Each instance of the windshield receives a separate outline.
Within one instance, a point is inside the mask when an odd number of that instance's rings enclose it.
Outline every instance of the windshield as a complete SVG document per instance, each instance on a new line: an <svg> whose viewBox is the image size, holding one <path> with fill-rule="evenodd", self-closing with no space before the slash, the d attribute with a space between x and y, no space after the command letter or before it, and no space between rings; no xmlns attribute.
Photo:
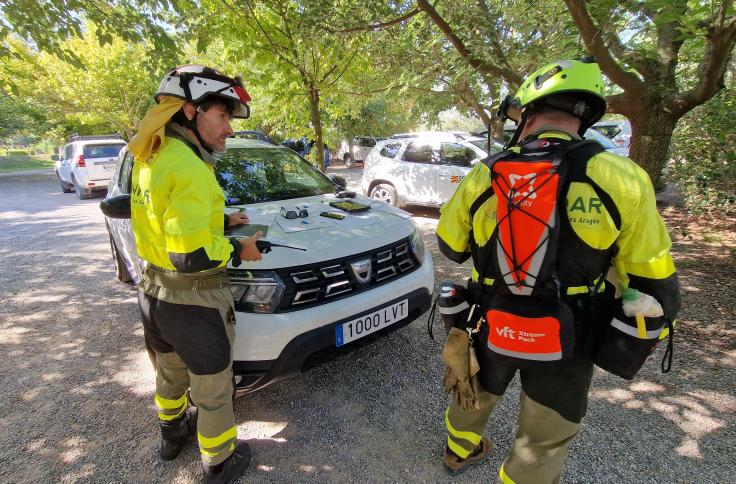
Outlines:
<svg viewBox="0 0 736 484"><path fill-rule="evenodd" d="M227 205L245 204L311 196L336 192L336 187L331 180L307 162L288 149L266 148L230 148L216 163L216 177L225 194Z"/></svg>

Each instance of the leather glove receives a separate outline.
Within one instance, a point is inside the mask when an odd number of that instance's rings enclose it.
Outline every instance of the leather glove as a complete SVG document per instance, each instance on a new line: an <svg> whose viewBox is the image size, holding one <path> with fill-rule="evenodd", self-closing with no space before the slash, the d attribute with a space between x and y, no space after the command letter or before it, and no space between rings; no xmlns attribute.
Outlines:
<svg viewBox="0 0 736 484"><path fill-rule="evenodd" d="M453 397L463 410L467 410L471 408L480 408L478 400L478 387L477 374L480 368L474 349L468 340L468 333L457 328L451 328L442 352L442 356L447 365L443 379L443 386L445 393L453 392Z"/></svg>

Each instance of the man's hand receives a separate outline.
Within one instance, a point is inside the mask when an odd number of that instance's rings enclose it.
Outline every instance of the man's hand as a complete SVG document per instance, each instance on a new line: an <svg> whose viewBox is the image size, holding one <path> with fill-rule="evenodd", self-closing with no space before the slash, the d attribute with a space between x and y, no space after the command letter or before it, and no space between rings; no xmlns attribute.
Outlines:
<svg viewBox="0 0 736 484"><path fill-rule="evenodd" d="M257 231L252 237L250 237L239 239L242 249L240 256L241 260L246 261L257 261L262 260L261 254L256 246L256 241L262 237L263 235L261 231Z"/></svg>
<svg viewBox="0 0 736 484"><path fill-rule="evenodd" d="M249 224L250 220L246 214L242 212L235 212L228 215L228 227L233 227L238 225L242 225Z"/></svg>

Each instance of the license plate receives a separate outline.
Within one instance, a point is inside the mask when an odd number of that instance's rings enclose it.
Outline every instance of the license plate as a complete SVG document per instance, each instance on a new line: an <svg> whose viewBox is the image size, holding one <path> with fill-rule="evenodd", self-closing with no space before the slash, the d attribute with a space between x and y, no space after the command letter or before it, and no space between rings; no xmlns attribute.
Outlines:
<svg viewBox="0 0 736 484"><path fill-rule="evenodd" d="M335 328L336 336L336 347L339 347L368 335L397 322L407 317L408 313L408 298L401 301L373 312L339 325Z"/></svg>
<svg viewBox="0 0 736 484"><path fill-rule="evenodd" d="M113 171L115 167L115 165L113 164L108 164L104 165L104 170L107 171Z"/></svg>

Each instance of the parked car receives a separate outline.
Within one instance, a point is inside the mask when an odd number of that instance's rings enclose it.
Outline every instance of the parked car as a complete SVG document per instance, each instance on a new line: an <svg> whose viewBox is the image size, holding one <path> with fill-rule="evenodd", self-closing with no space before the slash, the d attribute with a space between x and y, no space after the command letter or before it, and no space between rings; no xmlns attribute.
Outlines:
<svg viewBox="0 0 736 484"><path fill-rule="evenodd" d="M596 130L592 128L586 131L585 136L586 139L590 139L598 141L603 147L607 151L615 153L619 155L627 157L629 152L628 147L621 147L614 144L613 141Z"/></svg>
<svg viewBox="0 0 736 484"><path fill-rule="evenodd" d="M126 143L119 134L109 135L83 136L73 135L62 149L58 158L55 162L55 171L63 192L68 193L75 191L79 199L91 198L94 191L99 191L107 189L109 181L114 171L116 160L120 151Z"/></svg>
<svg viewBox="0 0 736 484"><path fill-rule="evenodd" d="M626 120L606 120L604 121L599 121L592 126L592 129L602 134L611 140L615 146L629 150L628 149L630 145L632 132L630 123Z"/></svg>
<svg viewBox="0 0 736 484"><path fill-rule="evenodd" d="M366 158L377 142L386 138L367 136L359 136L353 138L353 148L351 154L348 140L343 140L338 148L337 155L338 159L342 160L346 166L350 167L354 165L361 166Z"/></svg>
<svg viewBox="0 0 736 484"><path fill-rule="evenodd" d="M248 139L228 139L226 152L216 165L216 176L226 196L226 212L245 209L252 223L229 231L229 236L246 236L260 230L268 241L307 250L276 247L259 262L245 262L239 267L228 266L236 312L236 336L233 353L237 392L244 393L295 374L336 353L344 352L411 322L429 309L434 283L433 260L424 247L421 234L409 214L383 203L363 197L347 198L337 196L345 185L345 180L339 177L329 178L288 148ZM139 282L141 278L142 260L138 257L130 220L105 217L118 280ZM130 193L133 155L123 148L105 201ZM348 213L329 204L348 200L371 207L359 213ZM299 213L296 207L307 209L306 216L288 219L281 215L282 208ZM378 368L387 362L375 361L372 366ZM329 218L321 213L337 214Z"/></svg>
<svg viewBox="0 0 736 484"><path fill-rule="evenodd" d="M479 136L467 132L459 131L422 131L420 132L410 132L393 134L388 138L393 139L412 138L426 136L440 136L445 138L449 137L461 140L475 138Z"/></svg>
<svg viewBox="0 0 736 484"><path fill-rule="evenodd" d="M260 140L271 144L275 144L271 138L266 134L260 131L256 130L244 130L234 132L233 138L247 139L251 139Z"/></svg>
<svg viewBox="0 0 736 484"><path fill-rule="evenodd" d="M419 136L394 138L379 142L366 159L361 184L363 194L397 207L409 204L429 206L440 206L451 197L458 185L473 166L488 154L500 151L503 145L493 142L489 151L487 138L477 137L459 138L453 134L443 133L423 133Z"/></svg>
<svg viewBox="0 0 736 484"><path fill-rule="evenodd" d="M607 137L599 132L595 129L591 128L586 131L584 137L587 139L597 140L603 147L607 151L623 156L628 156L628 147L621 147L616 145ZM504 127L503 130L505 142L508 142L511 138L516 128L515 124L511 123L507 123Z"/></svg>

